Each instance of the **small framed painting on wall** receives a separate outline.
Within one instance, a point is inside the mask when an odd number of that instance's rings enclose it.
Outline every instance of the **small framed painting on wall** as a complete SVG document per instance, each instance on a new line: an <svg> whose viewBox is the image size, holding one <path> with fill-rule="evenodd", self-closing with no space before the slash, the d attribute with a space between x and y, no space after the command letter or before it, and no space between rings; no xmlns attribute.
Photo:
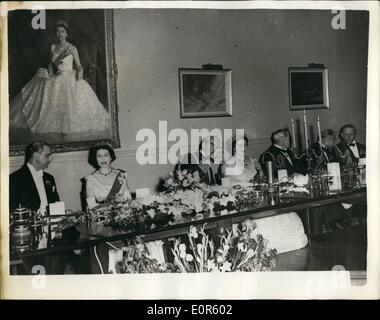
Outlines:
<svg viewBox="0 0 380 320"><path fill-rule="evenodd" d="M225 117L232 116L232 99L231 76L231 70L215 70L193 69L187 69L181 68L179 71L180 97L180 106L181 118L215 117Z"/></svg>

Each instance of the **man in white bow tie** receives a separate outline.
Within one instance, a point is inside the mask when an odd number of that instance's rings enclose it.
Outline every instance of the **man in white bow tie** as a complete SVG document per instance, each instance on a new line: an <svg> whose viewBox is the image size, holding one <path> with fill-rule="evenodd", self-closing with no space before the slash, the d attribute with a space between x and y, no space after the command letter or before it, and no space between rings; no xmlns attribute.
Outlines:
<svg viewBox="0 0 380 320"><path fill-rule="evenodd" d="M366 158L366 146L356 141L356 135L357 131L356 127L352 124L347 124L340 128L340 135L341 142L337 144L337 147L340 152L343 159L342 166L348 165L349 166L353 164L358 164L360 159ZM344 215L346 224L356 224L348 217L355 217L360 219L358 220L366 221L367 210L367 206L356 204L352 205L348 204L342 204L346 210Z"/></svg>
<svg viewBox="0 0 380 320"><path fill-rule="evenodd" d="M50 146L45 142L41 141L37 141L27 145L25 152L25 163L21 168L10 175L10 184L9 188L10 200L10 211L20 206L37 211L38 210L45 212L49 203L59 201L59 197L54 177L44 171L49 165L52 160L52 154Z"/></svg>

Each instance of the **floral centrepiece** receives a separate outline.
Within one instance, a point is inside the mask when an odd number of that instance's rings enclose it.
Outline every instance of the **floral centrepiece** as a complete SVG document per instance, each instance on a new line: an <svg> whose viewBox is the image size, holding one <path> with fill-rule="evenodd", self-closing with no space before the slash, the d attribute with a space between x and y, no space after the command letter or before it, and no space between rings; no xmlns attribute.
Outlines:
<svg viewBox="0 0 380 320"><path fill-rule="evenodd" d="M237 208L240 207L239 196L243 194L241 190L236 190L218 186L209 186L200 182L190 174L185 170L180 174L175 175L171 174L166 178L165 183L167 190L154 195L149 195L140 199L124 201L126 200L116 198L108 203L100 205L93 209L92 212L95 217L102 216L106 226L110 226L114 228L123 230L140 228L150 229L165 225L203 219L208 217L235 213Z"/></svg>
<svg viewBox="0 0 380 320"><path fill-rule="evenodd" d="M164 226L205 219L210 217L226 215L235 213L239 210L253 206L263 201L265 190L262 186L244 187L235 186L231 188L216 185L211 186L201 182L196 171L189 173L186 169L179 172L169 174L164 181L165 190L154 195L148 195L142 198L134 200L126 200L117 197L106 203L92 209L93 217L104 219L104 224L118 230L129 231L142 231ZM293 194L310 196L308 176L294 176L287 181L276 184L280 197L292 196Z"/></svg>

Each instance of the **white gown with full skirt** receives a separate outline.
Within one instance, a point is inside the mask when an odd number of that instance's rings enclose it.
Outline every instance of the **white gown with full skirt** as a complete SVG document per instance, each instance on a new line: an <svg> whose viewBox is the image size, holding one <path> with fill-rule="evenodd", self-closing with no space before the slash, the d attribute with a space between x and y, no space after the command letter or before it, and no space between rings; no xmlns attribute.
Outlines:
<svg viewBox="0 0 380 320"><path fill-rule="evenodd" d="M58 67L60 74L51 76L44 78L36 74L32 78L22 89L20 93L10 102L10 127L16 129L23 129L29 131L33 134L54 138L56 136L68 139L99 138L100 136L109 135L110 123L110 115L101 103L89 84L84 79L76 80L76 72L73 68L73 56L70 54L64 58L62 62ZM52 47L52 60L59 56Z"/></svg>

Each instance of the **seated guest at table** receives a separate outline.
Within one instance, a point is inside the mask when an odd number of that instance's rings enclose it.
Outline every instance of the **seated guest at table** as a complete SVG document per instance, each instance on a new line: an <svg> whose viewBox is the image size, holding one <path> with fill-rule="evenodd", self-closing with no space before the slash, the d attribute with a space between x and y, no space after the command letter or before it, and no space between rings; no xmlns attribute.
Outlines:
<svg viewBox="0 0 380 320"><path fill-rule="evenodd" d="M87 176L85 177L86 185L86 199L88 208L92 209L98 205L104 203L111 201L113 199L118 198L121 200L127 200L132 199L128 184L127 175L124 170L113 168L112 163L116 158L113 148L106 144L92 147L89 152L89 163L94 167L95 171ZM91 273L108 273L109 263L109 247L105 244L100 244L90 250L90 263Z"/></svg>
<svg viewBox="0 0 380 320"><path fill-rule="evenodd" d="M280 252L285 252L291 250L295 250L304 247L307 243L307 238L304 232L304 228L302 220L303 216L293 212L284 214L257 220L260 230L263 231L263 236L269 239L269 243L275 243L277 248L280 248ZM276 178L278 170L286 169L288 175L302 172L298 160L290 149L291 141L289 130L287 128L283 129L279 129L272 133L271 138L272 145L260 156L260 165L267 176L266 164L268 161L272 161L273 175ZM288 236L288 240L284 239Z"/></svg>
<svg viewBox="0 0 380 320"><path fill-rule="evenodd" d="M358 163L360 158L366 158L366 146L356 141L356 127L352 124L348 124L343 126L340 130L339 136L341 140L337 145L338 148L342 155L346 160L346 164Z"/></svg>
<svg viewBox="0 0 380 320"><path fill-rule="evenodd" d="M263 236L268 242L268 246L272 248L276 248L277 253L281 253L299 249L305 247L308 242L301 219L295 211L278 215L258 219L254 220ZM247 168L245 165L242 173L236 176L231 175L232 184L243 184L250 181L256 176L260 175L261 166L255 159L245 156L244 162L247 162ZM243 140L233 140L232 148L233 156L236 156L236 151L238 144L244 142L245 146L244 151L244 155L248 144L248 139L245 135ZM238 231L236 230L237 224L232 224L233 236L237 236ZM227 167L225 163L222 168L225 175Z"/></svg>
<svg viewBox="0 0 380 320"><path fill-rule="evenodd" d="M366 158L366 146L363 144L356 141L356 135L357 131L355 126L352 124L347 124L341 127L339 136L341 140L337 145L337 147L340 152L342 160L341 163L341 169L345 166L350 166L353 164L358 164L359 159ZM366 219L366 206L343 204L346 210L344 215L345 217L346 224L351 224L350 217L356 216L360 219Z"/></svg>
<svg viewBox="0 0 380 320"><path fill-rule="evenodd" d="M107 202L118 196L125 200L131 199L131 194L129 190L127 176L126 172L120 169L112 168L112 163L116 158L114 150L108 145L101 145L91 148L89 155L89 162L95 169L95 171L89 175L85 177L86 183L86 198L88 207L91 209L100 203Z"/></svg>
<svg viewBox="0 0 380 320"><path fill-rule="evenodd" d="M220 144L216 137L212 136L207 137L203 137L200 143L198 152L194 153L189 153L183 156L175 167L174 174L177 174L178 170L182 171L186 169L189 173L198 172L200 178L200 182L203 182L209 185L221 184L221 162L222 164L221 148Z"/></svg>
<svg viewBox="0 0 380 320"><path fill-rule="evenodd" d="M291 175L301 170L298 166L298 159L296 159L293 153L290 149L291 141L289 130L287 128L283 129L279 129L272 133L271 138L272 145L263 153L261 155L259 159L264 172L267 176L266 168L266 164L268 161L272 161L273 173L274 177L277 177L277 171L281 169L286 169L288 174Z"/></svg>
<svg viewBox="0 0 380 320"><path fill-rule="evenodd" d="M336 136L335 132L330 129L326 129L321 132L322 143L320 145L318 137L317 141L310 146L309 151L311 159L311 170L327 169L327 163L336 162L341 162L341 158L340 153L335 144ZM302 165L307 171L307 153L303 152L299 157L300 161L302 161Z"/></svg>
<svg viewBox="0 0 380 320"><path fill-rule="evenodd" d="M60 201L54 177L45 172L52 160L52 152L48 143L43 141L36 141L29 144L25 150L25 163L21 168L10 175L9 195L10 197L10 211L20 206L36 211L40 211L43 215L47 213L48 204ZM23 267L28 275L31 271L34 265L39 265L44 266L46 274L64 274L67 263L72 256L72 252L63 252L59 253L51 253L47 256L42 255L35 257L31 256L23 259Z"/></svg>
<svg viewBox="0 0 380 320"><path fill-rule="evenodd" d="M247 149L249 141L247 135L244 134L244 139L238 139L238 141L235 137L232 141L232 155L228 163L224 163L222 166L222 173L223 177L230 177L231 181L231 185L242 185L250 182L256 178L254 177L259 177L263 175L260 163L254 158L247 156ZM242 162L243 163L239 163L236 154L237 145L244 143L244 158Z"/></svg>
<svg viewBox="0 0 380 320"><path fill-rule="evenodd" d="M9 195L10 197L10 211L20 206L37 211L38 209L42 213L46 213L48 204L59 201L59 197L54 177L44 171L49 165L52 160L52 154L51 149L48 143L41 141L31 142L26 148L25 153L25 163L21 168L10 175Z"/></svg>
<svg viewBox="0 0 380 320"><path fill-rule="evenodd" d="M319 143L319 139L313 144L311 146L309 150L311 158L311 169L316 170L320 169L327 170L327 164L333 162L341 162L341 158L340 153L335 144L336 136L335 132L330 129L326 129L321 132L322 144ZM328 230L343 229L344 225L342 218L342 209L340 204L333 204L326 206L312 208L311 220L312 232L313 235L316 240L321 240L323 235L323 231ZM306 157L306 153L304 153L299 157L305 160L305 166L307 169Z"/></svg>

